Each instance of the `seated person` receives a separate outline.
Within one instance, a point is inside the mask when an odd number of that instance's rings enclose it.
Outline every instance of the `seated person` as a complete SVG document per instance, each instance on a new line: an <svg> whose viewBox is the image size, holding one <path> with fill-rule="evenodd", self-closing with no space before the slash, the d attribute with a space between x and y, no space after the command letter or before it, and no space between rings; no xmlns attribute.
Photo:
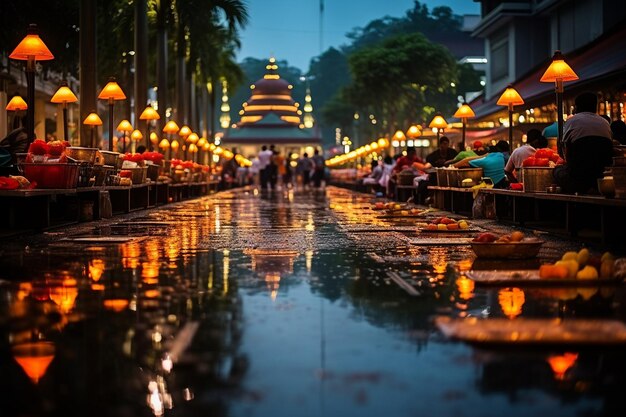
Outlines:
<svg viewBox="0 0 626 417"><path fill-rule="evenodd" d="M510 147L508 141L504 140L499 140L496 144L495 146L498 151L502 153L505 159L505 164L507 163L510 157L511 152L510 151Z"/></svg>
<svg viewBox="0 0 626 417"><path fill-rule="evenodd" d="M378 160L373 160L371 164L371 173L363 179L363 184L368 184L373 185L378 183L383 174L383 167Z"/></svg>
<svg viewBox="0 0 626 417"><path fill-rule="evenodd" d="M450 147L450 142L448 137L442 136L439 140L439 148L430 154L426 157L426 161L435 167L442 167L447 164L445 163L453 158L458 154L454 149Z"/></svg>
<svg viewBox="0 0 626 417"><path fill-rule="evenodd" d="M504 188L508 185L504 171L505 164L503 155L496 147L492 147L487 155L470 157L464 159L454 164L455 167L460 168L483 168L483 176L491 178L495 188Z"/></svg>
<svg viewBox="0 0 626 417"><path fill-rule="evenodd" d="M398 159L393 169L393 173L397 173L407 168L414 168L422 171L428 169L433 166L429 163L423 163L423 160L416 155L416 151L414 147L408 147L406 156L403 156Z"/></svg>
<svg viewBox="0 0 626 417"><path fill-rule="evenodd" d="M464 150L458 153L452 160L446 161L445 165L449 165L460 161L466 158L481 155L485 155L486 151L482 142L480 141L475 141L473 144L472 150Z"/></svg>
<svg viewBox="0 0 626 417"><path fill-rule="evenodd" d="M505 173L510 182L515 183L519 181L518 172L522 165L523 161L527 158L534 155L537 149L547 147L547 140L538 129L530 129L527 133L527 140L525 144L519 147L512 152L510 157L505 166Z"/></svg>
<svg viewBox="0 0 626 417"><path fill-rule="evenodd" d="M613 147L609 123L596 113L597 105L597 96L593 93L583 93L575 98L575 114L565 122L564 127L563 140L559 147L559 151L566 163L555 168L553 174L554 179L565 193L594 193L597 188L597 179L602 178L605 167L612 165Z"/></svg>

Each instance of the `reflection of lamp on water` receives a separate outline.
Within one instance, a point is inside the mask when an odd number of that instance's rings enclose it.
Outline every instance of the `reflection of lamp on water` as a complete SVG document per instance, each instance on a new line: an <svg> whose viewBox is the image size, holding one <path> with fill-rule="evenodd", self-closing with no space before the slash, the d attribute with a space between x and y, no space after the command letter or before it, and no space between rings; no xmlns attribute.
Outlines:
<svg viewBox="0 0 626 417"><path fill-rule="evenodd" d="M555 355L547 357L547 361L551 368L557 380L564 380L566 372L576 363L578 357L578 353L565 353L562 355Z"/></svg>
<svg viewBox="0 0 626 417"><path fill-rule="evenodd" d="M569 65L564 60L564 58L560 51L556 51L552 58L552 62L541 78L539 82L554 82L557 102L557 116L558 134L557 145L560 152L563 138L563 94L564 90L563 85L564 82L578 80L579 78Z"/></svg>
<svg viewBox="0 0 626 417"><path fill-rule="evenodd" d="M512 152L513 150L513 109L515 105L519 105L524 104L524 101L517 91L513 87L512 85L509 85L498 100L496 104L503 106L508 106L509 124L509 147Z"/></svg>
<svg viewBox="0 0 626 417"><path fill-rule="evenodd" d="M463 300L467 301L474 297L474 291L475 285L474 281L468 278L464 275L460 275L458 279L455 282L456 285L459 292L459 297Z"/></svg>
<svg viewBox="0 0 626 417"><path fill-rule="evenodd" d="M99 116L95 112L91 112L85 119L82 123L91 127L91 147L93 148L97 147L96 140L96 134L97 126L101 126L103 123Z"/></svg>
<svg viewBox="0 0 626 417"><path fill-rule="evenodd" d="M128 306L129 305L129 301L125 299L107 299L102 302L105 308L105 309L116 312L120 312L125 310Z"/></svg>
<svg viewBox="0 0 626 417"><path fill-rule="evenodd" d="M35 100L35 67L36 61L51 60L55 58L39 36L36 24L30 24L27 30L27 34L8 57L11 59L28 61L25 69L27 86L27 101L28 105L26 121L26 131L29 143L34 140L34 122Z"/></svg>
<svg viewBox="0 0 626 417"><path fill-rule="evenodd" d="M62 104L63 122L64 140L69 141L68 127L67 112L67 104L79 101L75 95L68 86L66 82L63 82L59 88L52 97L50 101L56 104Z"/></svg>
<svg viewBox="0 0 626 417"><path fill-rule="evenodd" d="M89 277L95 282L99 281L105 269L105 265L104 260L100 259L94 259L89 262L88 268L89 272Z"/></svg>
<svg viewBox="0 0 626 417"><path fill-rule="evenodd" d="M521 289L517 288L504 288L499 291L498 296L499 303L501 308L503 312L508 318L512 319L518 316L522 313L522 308L525 302L525 297L524 293Z"/></svg>
<svg viewBox="0 0 626 417"><path fill-rule="evenodd" d="M65 278L60 285L51 287L49 297L60 309L65 314L69 313L74 307L76 299L78 295L77 283L75 279L71 278Z"/></svg>
<svg viewBox="0 0 626 417"><path fill-rule="evenodd" d="M40 379L45 375L48 367L54 358L55 354L55 347L52 342L38 341L36 342L19 344L12 347L13 357L33 383L37 384Z"/></svg>

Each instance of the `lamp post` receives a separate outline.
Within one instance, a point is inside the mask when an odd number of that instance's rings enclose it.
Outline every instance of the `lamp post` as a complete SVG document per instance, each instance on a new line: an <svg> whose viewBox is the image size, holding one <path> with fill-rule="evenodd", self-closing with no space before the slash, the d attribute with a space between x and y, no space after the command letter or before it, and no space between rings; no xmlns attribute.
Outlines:
<svg viewBox="0 0 626 417"><path fill-rule="evenodd" d="M17 123L17 115L19 111L26 110L28 109L28 106L21 96L16 95L6 104L5 110L10 111L14 111L15 113L13 124L14 124L13 128L17 128L16 121Z"/></svg>
<svg viewBox="0 0 626 417"><path fill-rule="evenodd" d="M163 138L158 145L162 152L164 156L166 152L169 148L170 150L170 143L167 138ZM171 155L170 153L170 157L171 159Z"/></svg>
<svg viewBox="0 0 626 417"><path fill-rule="evenodd" d="M467 103L463 103L458 109L453 116L453 117L462 119L462 150L465 150L466 142L466 128L467 118L475 118L475 113Z"/></svg>
<svg viewBox="0 0 626 417"><path fill-rule="evenodd" d="M517 91L513 87L512 85L509 85L498 100L496 104L503 106L508 106L509 124L509 146L511 153L513 150L513 109L515 105L519 105L524 104L524 101Z"/></svg>
<svg viewBox="0 0 626 417"><path fill-rule="evenodd" d="M186 138L185 141L187 144L187 148L190 152L191 150L191 145L192 145L196 146L196 153L197 151L196 141L197 143L199 139L199 137L195 132L191 132Z"/></svg>
<svg viewBox="0 0 626 417"><path fill-rule="evenodd" d="M136 143L142 140L143 138L143 136L141 132L137 129L135 129L131 134L132 148L131 152L134 153L135 153L136 147Z"/></svg>
<svg viewBox="0 0 626 417"><path fill-rule="evenodd" d="M446 128L447 128L448 124L441 114L436 114L428 126L432 129L436 129L437 142L437 146L439 143L439 138L442 130Z"/></svg>
<svg viewBox="0 0 626 417"><path fill-rule="evenodd" d="M567 81L571 81L578 80L579 78L569 65L565 62L563 56L560 51L557 50L554 54L550 65L541 78L539 82L554 82L557 102L557 119L558 133L557 146L559 154L562 154L563 128L563 94L564 90L563 83Z"/></svg>
<svg viewBox="0 0 626 417"><path fill-rule="evenodd" d="M91 127L91 147L96 148L97 146L95 136L96 138L96 134L97 126L101 126L103 123L100 117L95 112L92 112L84 119L83 124Z"/></svg>
<svg viewBox="0 0 626 417"><path fill-rule="evenodd" d="M187 125L183 125L178 132L178 134L182 139L184 152L183 156L186 160L187 154L187 148L185 145L186 139L192 132L192 131Z"/></svg>
<svg viewBox="0 0 626 417"><path fill-rule="evenodd" d="M51 60L55 58L39 36L37 26L31 23L28 28L26 37L21 41L9 56L10 59L27 61L26 69L27 93L27 105L26 128L29 143L34 140L34 113L35 107L34 103L35 97L35 67L36 61Z"/></svg>
<svg viewBox="0 0 626 417"><path fill-rule="evenodd" d="M122 150L123 153L126 153L126 134L131 132L133 131L133 127L128 120L124 119L119 123L116 130L122 132L123 135Z"/></svg>
<svg viewBox="0 0 626 417"><path fill-rule="evenodd" d="M108 150L113 152L113 118L114 102L117 100L125 100L126 96L117 82L116 82L114 77L111 77L108 82L102 90L98 96L98 99L104 100L108 100L109 108L109 143Z"/></svg>
<svg viewBox="0 0 626 417"><path fill-rule="evenodd" d="M170 141L172 140L172 135L178 133L179 129L179 127L175 121L171 120L169 120L162 129L164 133L168 135L169 142ZM168 146L169 150L170 148L169 155L170 160L172 156L172 152L171 147Z"/></svg>
<svg viewBox="0 0 626 417"><path fill-rule="evenodd" d="M198 148L198 152L205 150L209 149L204 147L208 144L208 142L205 137L200 137L196 144L197 148ZM200 157L203 155L201 153L199 157L198 156L198 161L200 161Z"/></svg>
<svg viewBox="0 0 626 417"><path fill-rule="evenodd" d="M63 118L63 124L64 140L69 142L68 128L67 111L67 104L79 101L75 95L68 86L66 82L63 82L53 96L50 101L56 104L62 104Z"/></svg>
<svg viewBox="0 0 626 417"><path fill-rule="evenodd" d="M141 114L139 118L141 120L146 120L146 131L147 145L149 146L149 150L152 151L153 149L153 144L151 139L150 130L150 125L153 120L159 120L160 116L156 110L150 105L148 105Z"/></svg>
<svg viewBox="0 0 626 417"><path fill-rule="evenodd" d="M178 157L178 150L180 145L178 141L175 139L171 141L170 146L170 160L173 156Z"/></svg>
<svg viewBox="0 0 626 417"><path fill-rule="evenodd" d="M422 142L414 139L416 139L423 135L422 134L421 129L416 125L411 125L407 131L405 135L413 141L413 146L416 147L420 147L420 156L423 160L423 149Z"/></svg>

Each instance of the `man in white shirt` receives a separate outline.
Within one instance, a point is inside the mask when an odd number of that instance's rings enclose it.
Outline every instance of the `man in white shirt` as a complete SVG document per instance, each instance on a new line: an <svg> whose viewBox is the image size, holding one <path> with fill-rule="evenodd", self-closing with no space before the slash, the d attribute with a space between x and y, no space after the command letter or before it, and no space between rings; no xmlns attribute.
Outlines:
<svg viewBox="0 0 626 417"><path fill-rule="evenodd" d="M263 145L259 154L258 153L259 167L261 189L266 189L268 185L270 173L268 169L271 162L271 159L274 153L266 147L268 146Z"/></svg>
<svg viewBox="0 0 626 417"><path fill-rule="evenodd" d="M567 193L582 193L597 192L597 178L602 178L605 167L612 164L613 148L609 123L596 113L597 107L597 97L595 93L587 92L575 97L575 114L565 122L563 140L558 146L561 157L565 160L565 164L556 167L553 173L554 180L561 186L563 191Z"/></svg>
<svg viewBox="0 0 626 417"><path fill-rule="evenodd" d="M547 146L547 141L539 130L535 129L530 129L527 133L527 143L519 147L512 152L505 166L505 173L510 182L514 183L520 181L517 174L522 165L523 161L530 156L534 155L537 148L543 148Z"/></svg>

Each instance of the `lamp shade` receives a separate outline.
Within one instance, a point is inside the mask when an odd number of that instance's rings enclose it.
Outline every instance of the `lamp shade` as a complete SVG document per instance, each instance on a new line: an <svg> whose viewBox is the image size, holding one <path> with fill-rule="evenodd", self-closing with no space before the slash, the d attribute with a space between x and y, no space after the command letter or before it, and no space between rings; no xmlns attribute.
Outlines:
<svg viewBox="0 0 626 417"><path fill-rule="evenodd" d="M125 100L126 96L119 85L112 76L109 81L101 91L98 96L98 99L107 100L111 99L114 100Z"/></svg>
<svg viewBox="0 0 626 417"><path fill-rule="evenodd" d="M143 139L143 134L138 130L134 130L131 134L131 136L132 140L137 141L139 141Z"/></svg>
<svg viewBox="0 0 626 417"><path fill-rule="evenodd" d="M411 125L407 131L406 136L407 136L412 139L414 139L421 136L422 134L421 130L420 129L417 125Z"/></svg>
<svg viewBox="0 0 626 417"><path fill-rule="evenodd" d="M463 103L454 114L453 117L458 118L474 118L475 114L471 107L466 103Z"/></svg>
<svg viewBox="0 0 626 417"><path fill-rule="evenodd" d="M5 109L8 111L16 111L25 110L28 108L27 104L21 96L17 95L16 94L9 102L6 106Z"/></svg>
<svg viewBox="0 0 626 417"><path fill-rule="evenodd" d="M177 150L179 147L180 146L178 141L174 140L173 140L170 145L173 150Z"/></svg>
<svg viewBox="0 0 626 417"><path fill-rule="evenodd" d="M160 149L168 149L170 146L170 144L168 140L166 139L162 139L158 145Z"/></svg>
<svg viewBox="0 0 626 417"><path fill-rule="evenodd" d="M402 130L397 130L394 134L393 139L400 141L404 140L407 138Z"/></svg>
<svg viewBox="0 0 626 417"><path fill-rule="evenodd" d="M26 37L20 42L10 55L9 58L17 60L27 60L33 58L41 61L54 59L53 55L39 36L37 26L33 24L31 24L28 29Z"/></svg>
<svg viewBox="0 0 626 417"><path fill-rule="evenodd" d="M185 137L189 136L192 132L190 128L188 126L184 125L185 126L182 126L178 132L178 133L181 137Z"/></svg>
<svg viewBox="0 0 626 417"><path fill-rule="evenodd" d="M199 140L199 136L194 132L191 133L191 134L187 136L186 141L191 143L194 144Z"/></svg>
<svg viewBox="0 0 626 417"><path fill-rule="evenodd" d="M100 117L94 112L92 112L84 119L83 123L84 125L95 126L99 126L103 124L103 123Z"/></svg>
<svg viewBox="0 0 626 417"><path fill-rule="evenodd" d="M188 151L192 153L196 153L198 150L197 146L193 143L189 145L188 150Z"/></svg>
<svg viewBox="0 0 626 417"><path fill-rule="evenodd" d="M202 137L198 140L197 145L200 148L204 148L205 144L207 144L208 143L206 139L207 138Z"/></svg>
<svg viewBox="0 0 626 417"><path fill-rule="evenodd" d="M431 128L443 129L447 128L448 124L446 120L439 114L437 114L430 123L429 126Z"/></svg>
<svg viewBox="0 0 626 417"><path fill-rule="evenodd" d="M78 101L76 96L67 85L67 83L63 83L58 89L52 97L50 101L53 103L61 104L66 103L73 103Z"/></svg>
<svg viewBox="0 0 626 417"><path fill-rule="evenodd" d="M162 131L167 134L176 134L180 130L179 127L175 121L171 120L166 123L167 124L163 127Z"/></svg>
<svg viewBox="0 0 626 417"><path fill-rule="evenodd" d="M524 101L517 91L510 84L505 90L498 100L496 104L503 106L514 105L512 106L524 104Z"/></svg>
<svg viewBox="0 0 626 417"><path fill-rule="evenodd" d="M133 127L129 121L127 120L123 120L118 124L117 129L117 131L124 132L131 132L133 131Z"/></svg>
<svg viewBox="0 0 626 417"><path fill-rule="evenodd" d="M160 119L160 115L158 113L152 106L148 105L141 114L139 118L141 119L139 120L158 120Z"/></svg>
<svg viewBox="0 0 626 417"><path fill-rule="evenodd" d="M156 144L159 142L159 139L156 133L155 132L151 132L149 138L151 143Z"/></svg>
<svg viewBox="0 0 626 417"><path fill-rule="evenodd" d="M539 82L554 82L558 80L565 81L571 81L578 80L579 78L569 65L565 62L563 57L560 51L556 51L553 57L550 65L541 78Z"/></svg>

